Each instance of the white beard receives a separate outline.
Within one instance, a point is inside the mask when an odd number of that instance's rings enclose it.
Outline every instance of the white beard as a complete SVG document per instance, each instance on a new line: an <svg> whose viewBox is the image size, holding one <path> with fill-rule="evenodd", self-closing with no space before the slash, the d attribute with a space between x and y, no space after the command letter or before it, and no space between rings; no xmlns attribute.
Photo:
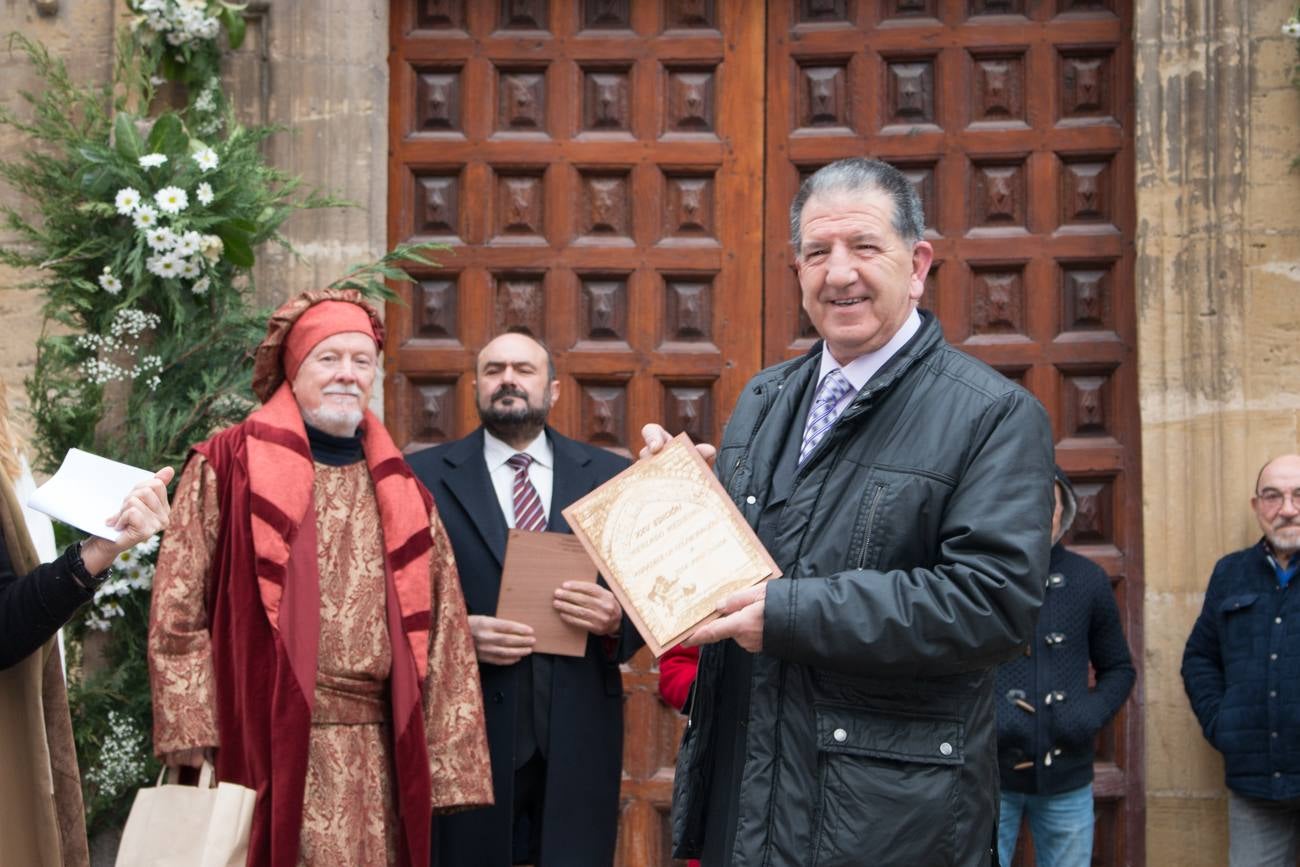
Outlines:
<svg viewBox="0 0 1300 867"><path fill-rule="evenodd" d="M357 409L329 409L321 407L310 410L304 407L300 407L301 413L308 425L335 436L346 437L354 435L364 416L363 410Z"/></svg>

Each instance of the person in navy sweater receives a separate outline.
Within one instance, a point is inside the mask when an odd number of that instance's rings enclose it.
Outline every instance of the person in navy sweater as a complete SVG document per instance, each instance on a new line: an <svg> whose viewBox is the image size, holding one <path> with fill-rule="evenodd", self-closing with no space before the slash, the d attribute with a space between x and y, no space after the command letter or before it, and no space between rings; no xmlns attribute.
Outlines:
<svg viewBox="0 0 1300 867"><path fill-rule="evenodd" d="M1187 695L1207 740L1223 754L1229 799L1229 858L1231 867L1281 865L1295 866L1300 833L1300 600L1288 590L1300 567L1300 454L1277 457L1260 470L1251 504L1264 535L1256 544L1221 558L1213 570L1201 612L1186 644L1181 671Z"/></svg>
<svg viewBox="0 0 1300 867"><path fill-rule="evenodd" d="M1000 666L996 674L995 700L997 709L1001 798L998 835L999 860L1004 867L1011 862L1022 820L1027 818L1039 867L1087 867L1091 862L1094 821L1092 782L1095 736L1116 714L1133 688L1135 672L1108 577L1096 563L1067 549L1062 541L1077 511L1076 497L1066 474L1058 467L1055 474L1055 505L1045 599L1037 623L1034 640L1023 655ZM1096 672L1096 685L1089 689L1089 663Z"/></svg>

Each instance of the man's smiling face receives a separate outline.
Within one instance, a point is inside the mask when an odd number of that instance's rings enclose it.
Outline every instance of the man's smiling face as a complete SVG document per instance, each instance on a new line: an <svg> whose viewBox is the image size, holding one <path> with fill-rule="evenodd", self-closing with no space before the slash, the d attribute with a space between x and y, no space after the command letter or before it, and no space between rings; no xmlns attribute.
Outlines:
<svg viewBox="0 0 1300 867"><path fill-rule="evenodd" d="M877 190L812 195L805 205L801 217L801 247L796 253L796 267L801 288L803 308L835 359L842 365L884 346L900 329L921 296L933 253L927 241L910 243L901 238L893 226L894 204L887 193Z"/></svg>

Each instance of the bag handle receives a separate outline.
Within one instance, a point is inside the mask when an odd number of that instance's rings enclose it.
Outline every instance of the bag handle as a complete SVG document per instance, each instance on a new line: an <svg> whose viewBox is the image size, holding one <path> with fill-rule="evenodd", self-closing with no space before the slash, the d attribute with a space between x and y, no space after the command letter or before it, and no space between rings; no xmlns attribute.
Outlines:
<svg viewBox="0 0 1300 867"><path fill-rule="evenodd" d="M212 788L216 786L215 769L211 761L205 758L199 772L198 788ZM155 786L161 786L165 783L171 785L179 785L181 767L164 765L161 770Z"/></svg>

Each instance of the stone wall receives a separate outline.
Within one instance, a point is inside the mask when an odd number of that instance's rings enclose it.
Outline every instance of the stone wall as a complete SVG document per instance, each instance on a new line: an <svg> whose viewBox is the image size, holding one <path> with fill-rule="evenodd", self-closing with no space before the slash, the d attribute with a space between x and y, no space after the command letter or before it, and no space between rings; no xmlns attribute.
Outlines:
<svg viewBox="0 0 1300 867"><path fill-rule="evenodd" d="M1148 864L1219 865L1226 863L1227 821L1221 757L1205 742L1185 697L1179 673L1183 645L1201 605L1210 570L1222 554L1247 546L1260 536L1248 502L1258 467L1271 455L1300 449L1300 355L1300 175L1288 170L1300 147L1300 94L1289 82L1297 45L1279 29L1296 7L1290 0L1139 0L1136 17L1136 105L1140 409L1142 415L1145 575L1145 703Z"/></svg>
<svg viewBox="0 0 1300 867"><path fill-rule="evenodd" d="M329 283L349 266L377 258L386 250L388 47L388 3L377 0L253 0L246 44L227 63L227 82L244 121L283 124L296 130L279 134L269 141L266 155L273 166L304 178L304 189L319 188L351 201L356 206L295 214L284 228L297 253L297 257L272 244L261 249L256 274L259 302L270 306L300 290ZM45 43L55 55L66 60L78 79L96 83L107 81L111 71L114 30L126 17L114 1L1 0L0 34L16 31ZM21 430L28 431L23 381L32 368L41 322L38 294L14 289L26 276L0 268L0 312L8 338L0 343L0 371ZM22 56L0 49L0 104L22 110L16 91L38 89L39 83ZM15 153L29 144L5 128L0 131L0 153ZM0 201L15 203L12 191L0 186ZM377 383L372 405L382 407L382 383ZM14 237L0 228L0 244L12 243ZM37 6L54 12L42 15Z"/></svg>

